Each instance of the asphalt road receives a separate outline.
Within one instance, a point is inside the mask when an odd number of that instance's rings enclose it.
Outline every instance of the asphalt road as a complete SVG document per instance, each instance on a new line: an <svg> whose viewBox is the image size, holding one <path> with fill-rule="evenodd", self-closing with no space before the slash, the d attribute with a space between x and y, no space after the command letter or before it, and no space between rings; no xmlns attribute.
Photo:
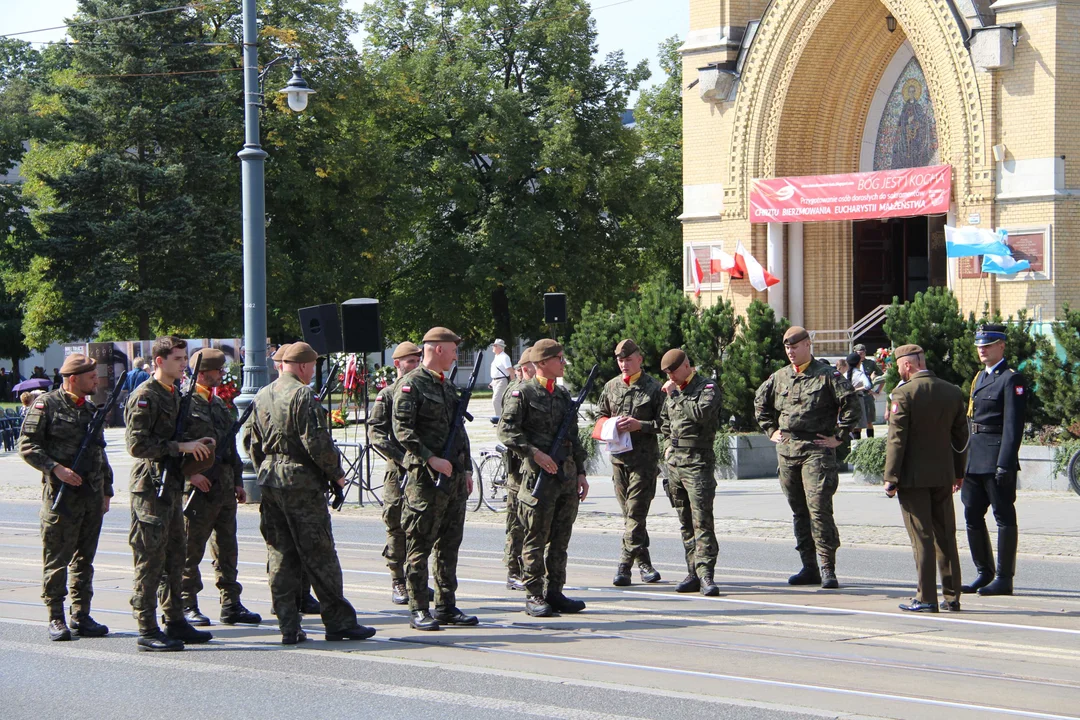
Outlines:
<svg viewBox="0 0 1080 720"><path fill-rule="evenodd" d="M168 656L136 653L130 608L131 556L126 543L128 513L122 505L108 514L97 563L95 617L113 627L111 637L53 644L46 639L40 593L40 549L35 502L0 501L0 689L4 718L73 717L87 718L218 717L240 718L433 717L681 718L898 717L907 718L1080 717L1080 561L1021 556L1017 595L1010 598L964 598L963 613L910 616L895 609L912 591L915 575L909 550L868 546L843 548L838 559L841 591L788 587L784 580L798 562L791 542L723 539L718 570L722 593L718 598L674 594L673 585L685 574L679 542L673 535L654 535L653 556L665 578L660 584L619 589L609 585L619 541L615 532L578 531L571 542L570 593L590 605L581 615L534 620L523 613L523 597L504 588L499 527L469 523L461 556L459 605L482 618L481 627L425 633L409 630L405 611L389 603L388 579L381 557L382 527L375 518L335 515L335 533L345 573L346 592L365 623L379 628L373 642L325 644L318 617L304 620L312 642L285 649L272 621L257 627L213 627L215 641ZM241 570L245 604L267 616L270 597L264 577L265 550L257 531L257 514L249 509L240 514ZM201 595L202 610L214 618L217 604L212 587Z"/></svg>

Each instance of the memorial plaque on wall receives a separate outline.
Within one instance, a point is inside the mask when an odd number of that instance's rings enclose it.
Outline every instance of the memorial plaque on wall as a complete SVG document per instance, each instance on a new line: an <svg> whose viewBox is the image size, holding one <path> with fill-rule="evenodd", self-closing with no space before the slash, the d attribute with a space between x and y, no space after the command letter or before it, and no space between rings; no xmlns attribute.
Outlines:
<svg viewBox="0 0 1080 720"><path fill-rule="evenodd" d="M958 273L960 279L976 279L982 277L981 267L982 263L982 255L978 256L971 256L958 258Z"/></svg>
<svg viewBox="0 0 1080 720"><path fill-rule="evenodd" d="M1046 237L1044 231L1009 233L1006 242L1012 250L1013 257L1017 260L1027 260L1030 264L1030 271L1038 273L1045 273L1045 241Z"/></svg>

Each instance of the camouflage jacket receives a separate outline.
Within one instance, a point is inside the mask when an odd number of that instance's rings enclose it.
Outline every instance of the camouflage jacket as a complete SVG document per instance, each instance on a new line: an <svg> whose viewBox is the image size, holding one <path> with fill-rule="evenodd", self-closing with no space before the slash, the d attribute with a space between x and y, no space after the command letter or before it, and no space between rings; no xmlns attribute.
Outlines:
<svg viewBox="0 0 1080 720"><path fill-rule="evenodd" d="M344 476L339 455L326 422L326 417L315 398L314 392L291 372L283 372L274 382L260 390L254 400L256 408L243 434L244 445L256 470L259 486L303 490L325 490L329 484Z"/></svg>
<svg viewBox="0 0 1080 720"><path fill-rule="evenodd" d="M670 464L677 465L680 458L697 454L711 459L714 454L713 446L718 425L722 398L716 391L715 381L695 373L675 397L666 397L661 413L661 431L668 449L666 456Z"/></svg>
<svg viewBox="0 0 1080 720"><path fill-rule="evenodd" d="M230 432L234 423L232 413L222 399L212 394L206 399L197 391L193 395L189 419L185 428L184 441L191 441L206 437L212 437L216 442L214 466L202 474L215 484L220 483L229 487L242 486L242 464L236 446L236 438ZM189 492L191 487L189 482L184 491Z"/></svg>
<svg viewBox="0 0 1080 720"><path fill-rule="evenodd" d="M131 473L130 492L144 492L152 490L161 478L166 460L180 455L178 444L173 438L181 400L179 389L166 387L154 378L150 378L132 391L127 401L125 414L126 424L125 440L128 452L135 460ZM168 490L181 493L182 488L177 480L177 486Z"/></svg>
<svg viewBox="0 0 1080 720"><path fill-rule="evenodd" d="M42 473L42 482L51 481L58 488L60 481L51 473L57 464L70 468L97 408L88 399L80 408L62 387L38 397L31 405L23 421L18 451L23 460ZM103 444L91 443L87 449L88 456L82 463L84 470L81 476L94 492L103 489L106 496L113 496L113 472L106 456Z"/></svg>
<svg viewBox="0 0 1080 720"><path fill-rule="evenodd" d="M405 463L405 451L401 444L397 441L393 433L393 419L394 395L404 378L399 378L394 383L382 389L376 397L368 422L371 434L371 444L385 459L401 468Z"/></svg>
<svg viewBox="0 0 1080 720"><path fill-rule="evenodd" d="M627 386L621 375L609 380L604 387L595 409L599 417L627 416L639 420L642 426L640 430L630 433L633 450L610 457L613 464L633 466L655 466L659 457L657 437L660 430L660 418L665 399L665 395L658 380L644 373L633 383Z"/></svg>
<svg viewBox="0 0 1080 720"><path fill-rule="evenodd" d="M813 359L801 374L790 364L772 374L758 389L755 398L755 417L762 431L769 437L779 429L788 441L814 441L818 435L836 435L838 427L848 432L860 423L862 410L859 398L844 376L826 361Z"/></svg>
<svg viewBox="0 0 1080 720"><path fill-rule="evenodd" d="M410 470L426 467L429 458L443 455L459 396L457 389L453 384L440 379L431 371L421 365L395 383L392 413L393 420L392 427L394 437L404 450L404 466ZM450 457L444 458L452 463L456 472L471 472L471 450L469 438L463 422L456 435L456 447Z"/></svg>
<svg viewBox="0 0 1080 720"><path fill-rule="evenodd" d="M536 476L540 470L532 456L535 448L550 455L556 434L574 401L566 389L557 385L551 393L536 378L516 384L503 398L503 411L498 427L498 439L520 458L522 476ZM566 478L576 479L576 475L585 473L586 452L579 437L576 413L565 442L566 460L561 469Z"/></svg>

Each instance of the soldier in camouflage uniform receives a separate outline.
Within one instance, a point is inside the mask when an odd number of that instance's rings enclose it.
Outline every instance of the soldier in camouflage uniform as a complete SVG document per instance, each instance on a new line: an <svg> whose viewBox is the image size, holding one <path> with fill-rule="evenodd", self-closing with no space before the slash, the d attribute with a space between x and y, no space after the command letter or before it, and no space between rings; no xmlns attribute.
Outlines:
<svg viewBox="0 0 1080 720"><path fill-rule="evenodd" d="M301 567L306 571L319 598L326 641L364 640L374 635L376 630L358 624L355 609L344 597L342 571L336 550L326 498L328 483L344 485L344 473L323 412L308 384L313 377L318 354L305 342L291 344L282 357L282 372L278 379L260 390L254 400L256 407L243 435L244 446L256 470L262 495L260 529L267 544L269 585L284 644L292 645L306 640L297 601Z"/></svg>
<svg viewBox="0 0 1080 720"><path fill-rule="evenodd" d="M506 490L507 494L505 527L506 541L504 552L504 563L507 568L507 588L511 590L524 591L526 588L521 576L521 558L524 529L519 518L517 495L520 487L522 471L522 461L512 452L507 451L504 456L506 468ZM527 348L519 358L520 379L507 387L506 398L521 384L532 380L536 373L536 366L532 359L532 348Z"/></svg>
<svg viewBox="0 0 1080 720"><path fill-rule="evenodd" d="M393 434L393 397L403 378L419 365L422 350L412 342L403 342L396 347L393 354L393 360L398 376L396 382L380 390L375 400L368 423L371 435L371 444L387 462L383 485L383 519L387 533L387 540L382 554L390 571L392 584L392 603L400 605L409 604L405 575L406 542L401 523L403 500L401 485L405 472L404 467L405 451Z"/></svg>
<svg viewBox="0 0 1080 720"><path fill-rule="evenodd" d="M807 331L794 325L784 334L784 344L790 364L771 375L757 390L755 404L756 419L763 432L777 445L780 481L792 511L797 548L804 567L787 581L793 585L821 584L823 588L834 589L839 586L835 571L835 554L841 543L833 517L832 499L838 484L836 448L845 441L862 417L861 401L847 380L830 363L813 358L811 340Z"/></svg>
<svg viewBox="0 0 1080 720"><path fill-rule="evenodd" d="M565 363L562 345L553 340L544 338L531 348L531 358L536 365L536 375L533 380L521 383L506 397L497 437L520 459L522 480L517 496L519 518L524 530L521 558L527 595L525 612L534 617L550 616L553 612L576 613L585 609L585 602L567 597L562 592L566 580L567 550L579 504L587 495L589 486L584 472L586 453L580 441L575 413L566 442L567 456L560 467L548 453L567 412L572 412L573 399L566 389L556 384L556 379L563 376ZM544 476L537 497L532 496L542 471Z"/></svg>
<svg viewBox="0 0 1080 720"><path fill-rule="evenodd" d="M87 398L97 387L96 361L81 354L73 354L66 358L60 371L64 385L37 398L31 405L22 426L18 449L23 460L42 473L43 492L40 516L44 563L42 597L49 611L49 637L55 641L71 640L71 630L84 637L103 637L109 628L91 619L90 613L94 561L104 513L108 511L113 493L113 474L104 451L104 442L91 442L80 464L84 469L81 476L71 468L97 408ZM71 628L65 623L64 611L69 565L71 584ZM66 485L60 513L51 509L57 494Z"/></svg>
<svg viewBox="0 0 1080 720"><path fill-rule="evenodd" d="M393 434L405 450L404 464L407 474L401 522L406 536L407 575L411 626L419 630L437 630L444 624L467 626L478 625L478 619L462 612L456 605L458 554L463 535L467 500L472 488L471 454L468 436L462 424L455 433L455 447L447 458L442 457L455 415L459 393L446 377L457 358L457 348L461 338L446 328L434 327L425 334L422 365L405 376L398 385L393 402ZM428 558L433 554L436 609L433 615L429 610L428 579ZM436 488L439 475L443 478Z"/></svg>
<svg viewBox="0 0 1080 720"><path fill-rule="evenodd" d="M131 605L139 628L138 649L149 651L181 651L186 643L206 643L212 638L212 634L193 628L184 617L182 603L182 583L185 558L185 530L182 512L183 486L179 474L171 475L159 498L157 486L161 483L166 464L181 454L191 455L196 462L208 462L213 456L216 441L210 436L178 443L173 438L181 405L179 382L188 359L185 340L164 335L155 340L152 350L153 376L130 393L126 407L126 442L128 453L136 460L131 472L131 524L128 541L133 550L135 570ZM159 585L166 629L163 634L157 623L156 613Z"/></svg>
<svg viewBox="0 0 1080 720"><path fill-rule="evenodd" d="M661 368L669 378L661 388L667 395L661 413L661 431L666 442L665 459L669 477L667 491L679 518L688 574L677 586L677 592L700 592L707 596L719 595L719 590L713 579L718 550L714 527L713 508L716 490L714 441L718 423L721 399L713 381L696 373L684 351L672 348L661 359Z"/></svg>
<svg viewBox="0 0 1080 720"><path fill-rule="evenodd" d="M658 381L642 371L643 356L633 340L625 339L616 346L615 355L621 374L606 383L596 407L596 414L602 418L617 418L618 430L630 433L632 450L611 456L613 483L617 500L624 517L624 529L621 554L613 582L614 586L628 586L631 582L631 570L635 561L639 564L642 583L655 583L661 579L659 572L652 566L646 522L652 500L655 496L659 457L657 439L660 415L664 402L664 394Z"/></svg>
<svg viewBox="0 0 1080 720"><path fill-rule="evenodd" d="M212 554L221 606L220 621L225 624L259 624L261 616L245 608L240 601L242 586L238 583L237 504L246 502L241 463L232 431L234 422L232 413L223 400L212 393L221 384L226 358L221 350L206 347L193 354L189 363L193 371L201 357L200 371L192 401L191 413L184 435L185 441L212 436L216 442L215 458L211 468L187 477L184 493L188 501L185 509L187 542L182 588L185 618L194 626L209 626L211 621L198 609L198 594L203 587L199 566L203 558L207 542L213 533Z"/></svg>

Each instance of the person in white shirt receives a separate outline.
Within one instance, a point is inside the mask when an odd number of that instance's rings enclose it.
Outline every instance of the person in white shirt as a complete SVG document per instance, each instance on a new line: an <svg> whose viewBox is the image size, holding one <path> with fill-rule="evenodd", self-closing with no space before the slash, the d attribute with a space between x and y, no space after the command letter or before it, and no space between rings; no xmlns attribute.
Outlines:
<svg viewBox="0 0 1080 720"><path fill-rule="evenodd" d="M492 379L490 385L493 391L493 400L495 416L490 419L494 423L498 422L502 412L503 397L513 373L513 364L509 356L505 351L505 342L501 339L496 339L492 346L494 355L490 367L490 374Z"/></svg>
<svg viewBox="0 0 1080 720"><path fill-rule="evenodd" d="M868 423L866 409L866 398L871 396L872 384L869 378L859 367L861 359L859 355L853 352L847 356L845 363L847 367L844 373L849 382L858 394L863 408L863 420L861 428L873 428ZM860 428L852 432L854 438L858 439L861 435ZM872 429L868 429L868 437L873 437Z"/></svg>

